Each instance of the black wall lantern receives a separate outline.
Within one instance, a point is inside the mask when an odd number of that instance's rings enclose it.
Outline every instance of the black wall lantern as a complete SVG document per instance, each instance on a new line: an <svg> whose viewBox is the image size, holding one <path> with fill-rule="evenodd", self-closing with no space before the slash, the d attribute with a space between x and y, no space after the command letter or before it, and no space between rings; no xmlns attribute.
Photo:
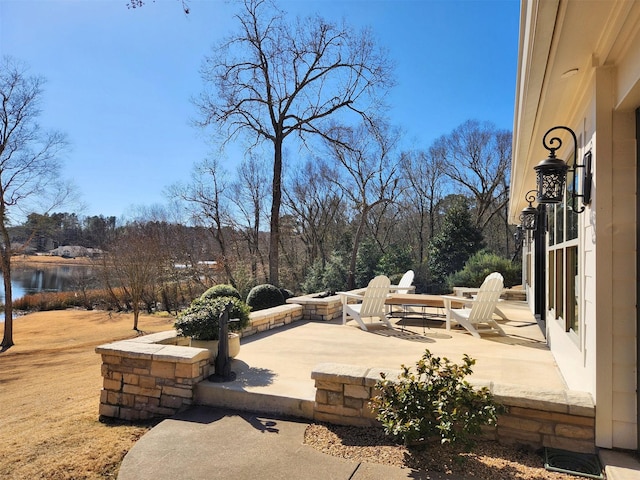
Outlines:
<svg viewBox="0 0 640 480"><path fill-rule="evenodd" d="M586 154L582 165L577 164L576 159L578 146L576 135L570 128L563 126L556 126L547 131L543 138L543 145L550 153L548 158L542 161L534 168L537 176L537 202L543 204L557 204L563 201L567 173L571 168L563 160L556 157L555 153L562 145L562 139L553 135L548 141L547 138L552 131L562 129L570 133L574 142L574 158L571 170L573 172L572 199L570 207L575 213L582 213L586 208L577 209L575 200L578 196L582 198L583 205L588 205L591 200L591 185L592 181L591 164L591 150ZM576 177L575 173L577 168L583 168L582 194L576 194Z"/></svg>
<svg viewBox="0 0 640 480"><path fill-rule="evenodd" d="M538 210L532 204L536 199L535 192L536 194L536 190L532 190L527 193L525 199L530 204L523 209L520 215L521 227L525 230L529 230L533 231L537 229Z"/></svg>

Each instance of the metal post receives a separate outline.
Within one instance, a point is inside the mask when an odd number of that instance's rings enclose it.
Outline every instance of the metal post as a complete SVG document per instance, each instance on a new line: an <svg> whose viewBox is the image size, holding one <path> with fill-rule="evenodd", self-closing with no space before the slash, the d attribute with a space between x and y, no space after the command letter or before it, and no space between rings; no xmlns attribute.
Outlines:
<svg viewBox="0 0 640 480"><path fill-rule="evenodd" d="M231 321L240 321L236 319L229 320L229 314L230 304L228 304L220 315L219 320L219 338L218 351L214 366L215 367L214 374L209 377L209 381L220 382L234 381L236 377L235 373L231 371L231 360L229 356L228 323Z"/></svg>

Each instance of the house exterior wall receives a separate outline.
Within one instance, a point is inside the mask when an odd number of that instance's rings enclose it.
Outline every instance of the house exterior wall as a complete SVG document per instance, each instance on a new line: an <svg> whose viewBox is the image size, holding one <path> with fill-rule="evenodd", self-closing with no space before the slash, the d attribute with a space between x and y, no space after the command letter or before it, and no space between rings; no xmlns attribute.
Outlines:
<svg viewBox="0 0 640 480"><path fill-rule="evenodd" d="M565 331L564 319L555 317L555 312L550 309L547 315L547 336L550 347L570 389L591 392L597 403L596 442L599 447L636 448L636 237L636 159L635 116L633 111L615 112L613 91L616 78L616 70L609 67L597 68L585 96L585 105L573 128L579 138L579 160L587 150L592 150L594 179L591 204L579 218L580 333L577 337Z"/></svg>
<svg viewBox="0 0 640 480"><path fill-rule="evenodd" d="M517 213L524 206L521 198L533 183L533 167L542 159L540 141L547 130L555 125L567 125L578 137L578 164L589 149L593 155L593 179L592 202L578 218L578 277L576 293L579 309L579 327L577 333L567 330L565 321L549 306L546 317L547 341L570 389L591 392L596 404L596 446L606 448L638 449L637 386L637 270L637 167L636 109L640 108L640 3L631 1L586 3L575 0L522 0L520 58L515 111L512 192L515 196L510 202L510 218L517 222ZM571 154L570 147L563 145L557 156L565 159ZM532 274L526 288L529 295L533 293L534 278ZM529 257L526 268L533 272L534 257ZM546 305L552 306L547 288ZM573 68L577 76L565 76ZM549 245L545 259L549 267Z"/></svg>

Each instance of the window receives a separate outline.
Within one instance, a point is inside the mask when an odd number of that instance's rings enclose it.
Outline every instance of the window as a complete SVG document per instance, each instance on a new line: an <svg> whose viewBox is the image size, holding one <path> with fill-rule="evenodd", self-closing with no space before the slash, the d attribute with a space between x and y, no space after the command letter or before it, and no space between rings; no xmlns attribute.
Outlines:
<svg viewBox="0 0 640 480"><path fill-rule="evenodd" d="M563 323L565 332L572 332L577 335L579 331L579 297L580 293L579 282L578 227L578 215L570 209L566 199L571 202L571 190L573 186L572 171L567 174L567 192L564 203L549 206L547 211L548 217L548 307L553 316Z"/></svg>

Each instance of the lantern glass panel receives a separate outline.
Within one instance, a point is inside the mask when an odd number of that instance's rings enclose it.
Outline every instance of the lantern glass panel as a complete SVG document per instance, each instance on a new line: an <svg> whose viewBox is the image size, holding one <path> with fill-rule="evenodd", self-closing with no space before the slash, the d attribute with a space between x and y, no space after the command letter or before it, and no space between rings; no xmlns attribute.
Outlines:
<svg viewBox="0 0 640 480"><path fill-rule="evenodd" d="M539 203L559 203L563 200L564 194L566 173L566 169L550 169L539 169L537 172L537 187L538 192L537 201Z"/></svg>

